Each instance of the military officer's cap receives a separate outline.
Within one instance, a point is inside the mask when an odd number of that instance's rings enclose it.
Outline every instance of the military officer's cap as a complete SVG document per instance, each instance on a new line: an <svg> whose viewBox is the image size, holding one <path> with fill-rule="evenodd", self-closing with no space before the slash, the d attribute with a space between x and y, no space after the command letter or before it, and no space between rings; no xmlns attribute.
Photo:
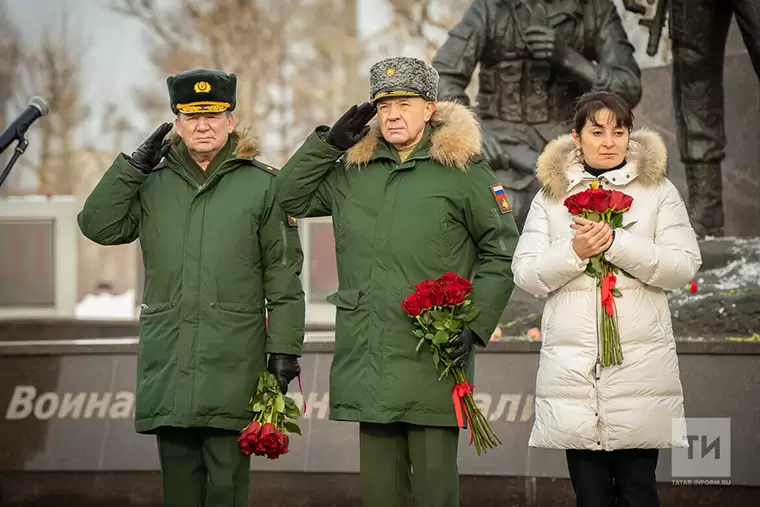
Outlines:
<svg viewBox="0 0 760 507"><path fill-rule="evenodd" d="M171 109L175 114L182 113L190 114L195 113L211 113L234 110L236 106L236 88L237 78L235 74L227 74L218 70L196 69L183 72L167 78L167 84L170 97Z"/></svg>
<svg viewBox="0 0 760 507"><path fill-rule="evenodd" d="M406 96L418 96L430 101L437 101L437 95L439 75L435 69L422 60L410 57L393 57L381 61L373 65L370 70L370 101L375 102L382 99Z"/></svg>

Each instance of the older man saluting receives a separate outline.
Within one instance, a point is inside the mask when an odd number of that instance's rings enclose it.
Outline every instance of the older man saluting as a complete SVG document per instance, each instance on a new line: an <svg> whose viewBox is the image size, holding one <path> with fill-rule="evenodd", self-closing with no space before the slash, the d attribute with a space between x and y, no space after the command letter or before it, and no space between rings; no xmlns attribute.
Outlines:
<svg viewBox="0 0 760 507"><path fill-rule="evenodd" d="M237 448L237 433L251 421L247 407L269 353L269 368L277 377L283 392L298 373L304 330L304 298L299 276L303 258L297 230L274 200L274 170L254 159L258 154L255 141L245 130L235 129L236 75L210 70L192 70L167 79L177 135L164 141L172 126L165 122L131 156L119 155L89 197L77 219L83 235L102 245L126 244L139 238L144 255L145 285L140 322L135 423L137 432L157 435L166 507L243 507L248 505L250 459ZM269 329L265 330L265 311L269 312Z"/></svg>
<svg viewBox="0 0 760 507"><path fill-rule="evenodd" d="M365 506L412 506L412 483L417 507L454 507L459 505L457 458L458 430L451 395L454 383L450 377L439 382L430 351L416 348L412 323L399 304L419 283L451 271L468 278L475 270L473 299L482 313L456 341L449 355L473 375L472 347L485 346L513 289L510 265L518 234L515 221L490 168L480 157L480 135L477 121L465 107L451 103L436 103L438 75L434 69L418 59L399 57L378 62L370 69L371 102L351 107L331 128L319 126L283 168L277 183L282 209L297 217L333 216L340 290L327 299L337 307L335 348L330 381L330 419L360 422L360 457L362 492ZM377 114L380 125L366 125Z"/></svg>

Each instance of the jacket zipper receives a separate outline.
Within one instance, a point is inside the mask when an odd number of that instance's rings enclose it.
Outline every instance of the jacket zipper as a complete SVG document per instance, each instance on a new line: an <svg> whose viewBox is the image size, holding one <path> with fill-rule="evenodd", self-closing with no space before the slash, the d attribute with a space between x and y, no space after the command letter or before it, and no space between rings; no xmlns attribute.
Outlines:
<svg viewBox="0 0 760 507"><path fill-rule="evenodd" d="M596 325L596 342L597 354L596 361L594 365L595 390L596 402L596 406L595 417L597 417L598 445L601 445L602 435L601 419L599 417L600 406L599 381L601 377L601 352L600 331L599 308L601 302L599 292L595 290L597 300L595 305Z"/></svg>

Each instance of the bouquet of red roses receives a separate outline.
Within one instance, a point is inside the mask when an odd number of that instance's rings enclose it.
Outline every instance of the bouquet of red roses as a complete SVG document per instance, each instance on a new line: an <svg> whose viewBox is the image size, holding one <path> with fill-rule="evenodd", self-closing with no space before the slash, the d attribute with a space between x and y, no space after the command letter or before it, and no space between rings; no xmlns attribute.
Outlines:
<svg viewBox="0 0 760 507"><path fill-rule="evenodd" d="M289 433L301 434L300 427L293 421L300 418L300 410L292 398L283 395L273 374L265 372L260 376L256 394L251 399L248 410L254 413L253 420L242 430L238 440L239 446L244 454L249 455L265 456L269 459L276 459L281 455L286 454L289 449Z"/></svg>
<svg viewBox="0 0 760 507"><path fill-rule="evenodd" d="M460 428L464 427L463 413L468 420L471 433L470 444L475 443L477 453L490 448L495 448L501 441L491 428L486 419L475 403L472 394L473 386L469 385L463 369L454 366L452 361L446 358L446 349L449 342L456 338L479 313L468 298L473 289L470 281L450 272L435 280L426 280L416 286L415 292L406 298L401 305L404 310L413 320L417 328L412 332L418 340L417 352L426 341L431 351L433 362L436 369L441 372L439 380L452 374L456 382L452 394L452 398L457 421Z"/></svg>
<svg viewBox="0 0 760 507"><path fill-rule="evenodd" d="M617 322L616 308L614 298L622 296L620 290L615 287L617 279L616 275L620 270L625 276L632 277L628 273L609 263L602 253L592 257L585 271L588 276L594 277L601 292L601 304L603 308L600 325L601 344L599 361L602 367L622 364L623 358ZM595 181L591 188L579 193L572 195L565 199L564 204L571 214L580 216L596 222L603 221L609 224L613 228L622 228L626 229L632 226L635 221L623 227L623 215L631 206L633 198L627 194L614 190L601 189Z"/></svg>

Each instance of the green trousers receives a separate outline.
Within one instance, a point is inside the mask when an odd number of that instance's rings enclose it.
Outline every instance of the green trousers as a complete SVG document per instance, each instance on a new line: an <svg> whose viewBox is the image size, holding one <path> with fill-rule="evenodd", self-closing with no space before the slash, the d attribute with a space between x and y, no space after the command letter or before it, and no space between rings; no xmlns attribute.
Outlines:
<svg viewBox="0 0 760 507"><path fill-rule="evenodd" d="M360 473L363 503L363 507L459 507L459 480L457 464L458 440L458 428L452 428L419 426L400 423L388 424L360 423Z"/></svg>
<svg viewBox="0 0 760 507"><path fill-rule="evenodd" d="M250 458L241 452L237 443L238 433L214 428L174 428L168 427L157 430L158 449L162 474L164 507L248 507L250 477Z"/></svg>

